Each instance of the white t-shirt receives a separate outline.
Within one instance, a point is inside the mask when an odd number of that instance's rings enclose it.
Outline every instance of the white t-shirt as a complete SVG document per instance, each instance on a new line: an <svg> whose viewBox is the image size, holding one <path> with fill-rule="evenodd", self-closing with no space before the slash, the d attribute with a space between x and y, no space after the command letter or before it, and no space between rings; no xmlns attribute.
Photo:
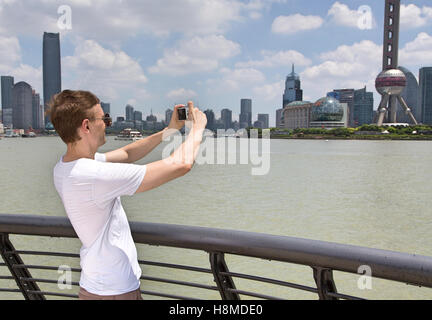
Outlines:
<svg viewBox="0 0 432 320"><path fill-rule="evenodd" d="M104 154L96 153L95 160L84 158L69 162L63 162L63 156L54 168L54 184L62 200L68 217L74 229L82 243L80 254L81 271L80 286L91 293L99 295L115 295L129 292L138 289L140 285L141 268L138 263L136 247L132 238L128 221L120 200L120 196L134 194L140 185L146 173L146 165L141 165L118 163L108 163Z"/></svg>

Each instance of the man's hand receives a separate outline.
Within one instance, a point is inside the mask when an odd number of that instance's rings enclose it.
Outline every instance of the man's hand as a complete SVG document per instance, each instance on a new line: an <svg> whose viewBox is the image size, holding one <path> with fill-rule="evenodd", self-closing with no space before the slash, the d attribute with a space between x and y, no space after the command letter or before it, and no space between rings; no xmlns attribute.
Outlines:
<svg viewBox="0 0 432 320"><path fill-rule="evenodd" d="M197 108L194 108L193 103L189 101L188 105L189 109L189 117L192 122L192 124L193 128L200 129L205 129L207 122L207 118L205 114Z"/></svg>
<svg viewBox="0 0 432 320"><path fill-rule="evenodd" d="M182 107L186 107L183 105L176 105L174 108L174 109L170 122L168 126L168 129L172 129L179 130L185 125L185 120L179 120L178 117L178 108Z"/></svg>

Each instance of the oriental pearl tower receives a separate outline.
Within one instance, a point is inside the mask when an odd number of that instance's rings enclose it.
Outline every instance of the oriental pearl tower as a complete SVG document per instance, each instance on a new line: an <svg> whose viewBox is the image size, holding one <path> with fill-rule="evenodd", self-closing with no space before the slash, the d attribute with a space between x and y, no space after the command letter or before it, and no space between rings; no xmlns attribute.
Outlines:
<svg viewBox="0 0 432 320"><path fill-rule="evenodd" d="M397 111L397 100L412 120L414 124L418 124L410 109L402 97L401 94L406 85L406 78L403 72L397 69L398 65L399 28L400 14L400 0L385 0L385 6L384 38L383 47L383 70L376 79L375 85L377 90L382 97L378 110L379 114L377 124L378 126L382 126L385 119L387 123L397 123L396 119Z"/></svg>

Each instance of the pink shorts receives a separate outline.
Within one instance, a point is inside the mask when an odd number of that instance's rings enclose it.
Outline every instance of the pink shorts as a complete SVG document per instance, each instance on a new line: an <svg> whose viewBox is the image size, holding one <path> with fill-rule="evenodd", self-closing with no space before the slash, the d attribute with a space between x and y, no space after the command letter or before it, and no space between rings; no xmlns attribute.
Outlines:
<svg viewBox="0 0 432 320"><path fill-rule="evenodd" d="M118 295L109 295L105 296L93 294L88 292L84 288L80 287L79 294L78 293L79 300L143 300L141 296L140 289L139 287L137 290L122 294Z"/></svg>

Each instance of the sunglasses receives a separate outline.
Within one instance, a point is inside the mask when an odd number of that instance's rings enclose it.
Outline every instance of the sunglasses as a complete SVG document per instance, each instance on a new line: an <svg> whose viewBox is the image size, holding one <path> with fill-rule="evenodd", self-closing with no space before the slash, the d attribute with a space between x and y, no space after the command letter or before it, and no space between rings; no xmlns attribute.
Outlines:
<svg viewBox="0 0 432 320"><path fill-rule="evenodd" d="M110 113L106 113L104 117L100 118L93 118L93 120L103 120L106 126L106 127L110 127L112 124L112 119L109 114Z"/></svg>

